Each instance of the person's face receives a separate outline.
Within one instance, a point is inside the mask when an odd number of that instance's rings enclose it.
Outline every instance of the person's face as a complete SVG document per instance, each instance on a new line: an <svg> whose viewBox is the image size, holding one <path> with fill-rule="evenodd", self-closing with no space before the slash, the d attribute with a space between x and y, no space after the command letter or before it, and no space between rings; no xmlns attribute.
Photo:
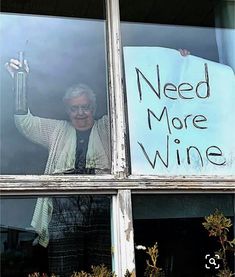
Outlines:
<svg viewBox="0 0 235 277"><path fill-rule="evenodd" d="M85 95L80 95L82 96L75 97L67 100L66 102L68 114L72 124L77 130L84 131L89 129L93 127L94 121L92 107L90 99Z"/></svg>

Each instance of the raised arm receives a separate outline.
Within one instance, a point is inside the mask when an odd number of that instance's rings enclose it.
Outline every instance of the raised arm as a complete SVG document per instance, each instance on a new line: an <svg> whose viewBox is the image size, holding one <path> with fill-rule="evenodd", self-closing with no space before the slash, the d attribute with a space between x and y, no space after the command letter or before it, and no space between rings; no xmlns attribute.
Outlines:
<svg viewBox="0 0 235 277"><path fill-rule="evenodd" d="M38 117L33 115L28 111L29 112L25 115L16 115L14 116L15 120L15 124L18 130L26 137L33 142L41 145L47 148L49 148L55 131L62 127L63 124L65 124L64 121L57 120Z"/></svg>
<svg viewBox="0 0 235 277"><path fill-rule="evenodd" d="M14 116L17 129L26 137L30 140L43 146L49 148L51 138L55 129L62 123L61 121L43 118L38 117L31 114L29 109L26 95L27 91L26 80L28 76L29 72L29 67L27 61L23 59L23 57L21 54L21 60L11 59L5 66L14 81L15 103L15 114Z"/></svg>

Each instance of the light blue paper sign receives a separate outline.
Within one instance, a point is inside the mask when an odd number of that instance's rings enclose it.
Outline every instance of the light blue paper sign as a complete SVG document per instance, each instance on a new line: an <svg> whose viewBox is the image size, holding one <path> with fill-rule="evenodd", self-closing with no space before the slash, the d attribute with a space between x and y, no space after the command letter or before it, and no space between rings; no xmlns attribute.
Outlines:
<svg viewBox="0 0 235 277"><path fill-rule="evenodd" d="M162 175L166 176L181 175L235 175L235 80L234 73L230 67L194 56L182 57L177 50L158 47L124 47L124 56L128 110L131 162L132 174L143 175Z"/></svg>

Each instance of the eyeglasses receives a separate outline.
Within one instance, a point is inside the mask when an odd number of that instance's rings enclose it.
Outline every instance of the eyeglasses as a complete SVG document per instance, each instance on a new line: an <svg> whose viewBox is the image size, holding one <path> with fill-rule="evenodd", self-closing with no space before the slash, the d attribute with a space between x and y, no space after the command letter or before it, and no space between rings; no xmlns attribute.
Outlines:
<svg viewBox="0 0 235 277"><path fill-rule="evenodd" d="M78 105L74 106L76 105L70 106L68 107L68 111L72 113L87 113L93 110L92 109L92 108L90 104L86 104L88 105Z"/></svg>

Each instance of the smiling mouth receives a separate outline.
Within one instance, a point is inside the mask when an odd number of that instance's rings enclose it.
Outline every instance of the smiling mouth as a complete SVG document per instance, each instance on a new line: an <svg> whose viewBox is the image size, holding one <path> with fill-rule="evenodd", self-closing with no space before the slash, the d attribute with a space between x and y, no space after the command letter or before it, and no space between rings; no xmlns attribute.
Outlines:
<svg viewBox="0 0 235 277"><path fill-rule="evenodd" d="M88 118L86 117L79 117L78 119L78 117L74 119L79 120L84 120Z"/></svg>

